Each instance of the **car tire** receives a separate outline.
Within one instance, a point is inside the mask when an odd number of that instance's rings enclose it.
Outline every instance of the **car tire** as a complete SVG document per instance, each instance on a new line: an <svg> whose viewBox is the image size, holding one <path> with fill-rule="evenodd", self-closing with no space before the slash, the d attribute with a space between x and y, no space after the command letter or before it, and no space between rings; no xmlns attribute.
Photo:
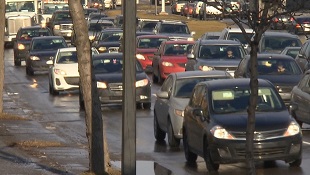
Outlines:
<svg viewBox="0 0 310 175"><path fill-rule="evenodd" d="M187 162L191 164L195 163L197 159L198 156L196 156L198 155L190 151L188 143L187 138L186 130L183 129L183 144L185 157Z"/></svg>
<svg viewBox="0 0 310 175"><path fill-rule="evenodd" d="M294 160L294 161L289 163L290 167L300 167L301 163L302 163L302 159L296 159L298 160Z"/></svg>
<svg viewBox="0 0 310 175"><path fill-rule="evenodd" d="M143 109L147 110L150 110L151 108L151 102L146 102L142 104L143 108Z"/></svg>
<svg viewBox="0 0 310 175"><path fill-rule="evenodd" d="M30 68L26 66L26 75L33 76L34 75L34 71L30 69Z"/></svg>
<svg viewBox="0 0 310 175"><path fill-rule="evenodd" d="M154 113L154 135L156 140L159 141L163 141L165 139L166 135L167 134L163 131L162 130L159 126L158 123L156 113Z"/></svg>
<svg viewBox="0 0 310 175"><path fill-rule="evenodd" d="M168 142L170 147L179 147L180 145L180 139L176 138L174 135L172 124L170 118L168 121L167 135L168 137Z"/></svg>
<svg viewBox="0 0 310 175"><path fill-rule="evenodd" d="M49 84L49 92L50 94L55 96L58 95L59 95L59 91L55 90L52 84L50 82Z"/></svg>
<svg viewBox="0 0 310 175"><path fill-rule="evenodd" d="M15 59L15 56L14 59L14 66L21 66L21 60L19 60Z"/></svg>
<svg viewBox="0 0 310 175"><path fill-rule="evenodd" d="M204 140L204 146L203 144L204 150L204 161L205 159L206 166L209 172L213 172L218 171L219 167L219 164L218 163L214 163L214 161L213 161L211 156L210 151L208 148L207 139Z"/></svg>

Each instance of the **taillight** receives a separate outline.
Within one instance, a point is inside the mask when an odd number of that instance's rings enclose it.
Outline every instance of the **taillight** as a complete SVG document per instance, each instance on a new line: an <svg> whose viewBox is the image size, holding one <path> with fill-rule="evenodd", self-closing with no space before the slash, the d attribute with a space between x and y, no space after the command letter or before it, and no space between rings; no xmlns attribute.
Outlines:
<svg viewBox="0 0 310 175"><path fill-rule="evenodd" d="M301 28L300 24L296 24L295 28L296 27L297 28Z"/></svg>
<svg viewBox="0 0 310 175"><path fill-rule="evenodd" d="M275 22L277 23L279 20L278 18L275 18L274 21Z"/></svg>

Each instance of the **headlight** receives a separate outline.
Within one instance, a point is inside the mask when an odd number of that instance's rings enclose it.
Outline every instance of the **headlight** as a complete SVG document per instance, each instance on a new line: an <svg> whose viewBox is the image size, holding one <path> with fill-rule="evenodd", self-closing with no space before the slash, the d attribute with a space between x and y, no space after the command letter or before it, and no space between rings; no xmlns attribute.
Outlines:
<svg viewBox="0 0 310 175"><path fill-rule="evenodd" d="M179 116L184 117L184 111L182 110L176 109L175 108L174 113Z"/></svg>
<svg viewBox="0 0 310 175"><path fill-rule="evenodd" d="M235 139L232 135L227 132L226 129L225 129L220 126L214 126L210 131L214 137L218 138L219 139Z"/></svg>
<svg viewBox="0 0 310 175"><path fill-rule="evenodd" d="M19 43L18 44L18 50L24 50L25 48L25 46L23 44Z"/></svg>
<svg viewBox="0 0 310 175"><path fill-rule="evenodd" d="M60 25L56 25L55 24L54 29L59 30L60 29Z"/></svg>
<svg viewBox="0 0 310 175"><path fill-rule="evenodd" d="M145 60L145 57L141 54L136 54L136 58L139 60Z"/></svg>
<svg viewBox="0 0 310 175"><path fill-rule="evenodd" d="M102 82L97 82L97 88L104 89L108 88L107 87L106 83Z"/></svg>
<svg viewBox="0 0 310 175"><path fill-rule="evenodd" d="M172 67L174 65L170 62L168 62L164 61L163 63L162 61L162 65L168 67Z"/></svg>
<svg viewBox="0 0 310 175"><path fill-rule="evenodd" d="M186 40L190 41L194 41L194 38L191 37Z"/></svg>
<svg viewBox="0 0 310 175"><path fill-rule="evenodd" d="M60 69L54 69L54 73L60 75L66 75L66 72Z"/></svg>
<svg viewBox="0 0 310 175"><path fill-rule="evenodd" d="M284 136L292 136L298 134L300 132L300 128L298 124L297 123L293 121L294 122L291 122L286 131L284 134Z"/></svg>
<svg viewBox="0 0 310 175"><path fill-rule="evenodd" d="M36 56L30 56L30 60L36 61L37 59L37 61L41 59L40 58Z"/></svg>
<svg viewBox="0 0 310 175"><path fill-rule="evenodd" d="M89 36L89 40L94 40L95 38L95 36Z"/></svg>
<svg viewBox="0 0 310 175"><path fill-rule="evenodd" d="M107 48L105 47L99 47L98 50L99 52L103 52L107 50Z"/></svg>
<svg viewBox="0 0 310 175"><path fill-rule="evenodd" d="M142 80L136 81L135 86L138 87L142 87L148 85L148 81L149 83L148 79L144 79Z"/></svg>

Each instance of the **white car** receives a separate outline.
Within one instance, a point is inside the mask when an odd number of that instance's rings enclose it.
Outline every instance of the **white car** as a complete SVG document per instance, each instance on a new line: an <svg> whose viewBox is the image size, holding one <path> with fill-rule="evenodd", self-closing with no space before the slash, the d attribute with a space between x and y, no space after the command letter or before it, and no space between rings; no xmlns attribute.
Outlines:
<svg viewBox="0 0 310 175"><path fill-rule="evenodd" d="M68 48L64 48L58 49L58 50L55 56L52 60L48 60L46 63L49 65L51 65L48 71L49 83L49 93L52 95L58 95L60 91L79 89L79 81L78 62L76 48L74 47L70 47ZM99 52L94 48L92 48L92 54L99 54Z"/></svg>

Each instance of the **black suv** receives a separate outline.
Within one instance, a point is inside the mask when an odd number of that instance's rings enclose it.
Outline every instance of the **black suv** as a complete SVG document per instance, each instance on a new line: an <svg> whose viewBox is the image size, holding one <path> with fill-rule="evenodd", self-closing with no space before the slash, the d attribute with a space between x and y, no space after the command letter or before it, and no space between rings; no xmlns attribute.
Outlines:
<svg viewBox="0 0 310 175"><path fill-rule="evenodd" d="M201 70L201 71L214 70L212 69L219 70L225 70L233 76L233 74L238 65L241 60L247 53L240 42L231 40L198 40L194 45L190 54L188 54L188 61L186 65L186 71Z"/></svg>
<svg viewBox="0 0 310 175"><path fill-rule="evenodd" d="M49 28L44 28L40 26L30 26L28 27L23 27L19 29L16 35L16 38L13 39L14 60L14 64L15 66L19 66L21 65L21 61L25 61L27 54L29 50L29 46L32 38L34 37L45 36L50 36L53 34L52 33Z"/></svg>
<svg viewBox="0 0 310 175"><path fill-rule="evenodd" d="M153 31L156 34L164 35L168 36L171 40L185 40L194 41L193 34L194 36L195 32L190 32L190 31L186 23L181 21L174 21L160 20L156 25Z"/></svg>
<svg viewBox="0 0 310 175"><path fill-rule="evenodd" d="M49 27L52 31L54 35L58 36L62 36L67 39L70 39L72 34L73 27L73 23L71 15L69 10L60 10L54 12L51 18L47 18L47 27Z"/></svg>

